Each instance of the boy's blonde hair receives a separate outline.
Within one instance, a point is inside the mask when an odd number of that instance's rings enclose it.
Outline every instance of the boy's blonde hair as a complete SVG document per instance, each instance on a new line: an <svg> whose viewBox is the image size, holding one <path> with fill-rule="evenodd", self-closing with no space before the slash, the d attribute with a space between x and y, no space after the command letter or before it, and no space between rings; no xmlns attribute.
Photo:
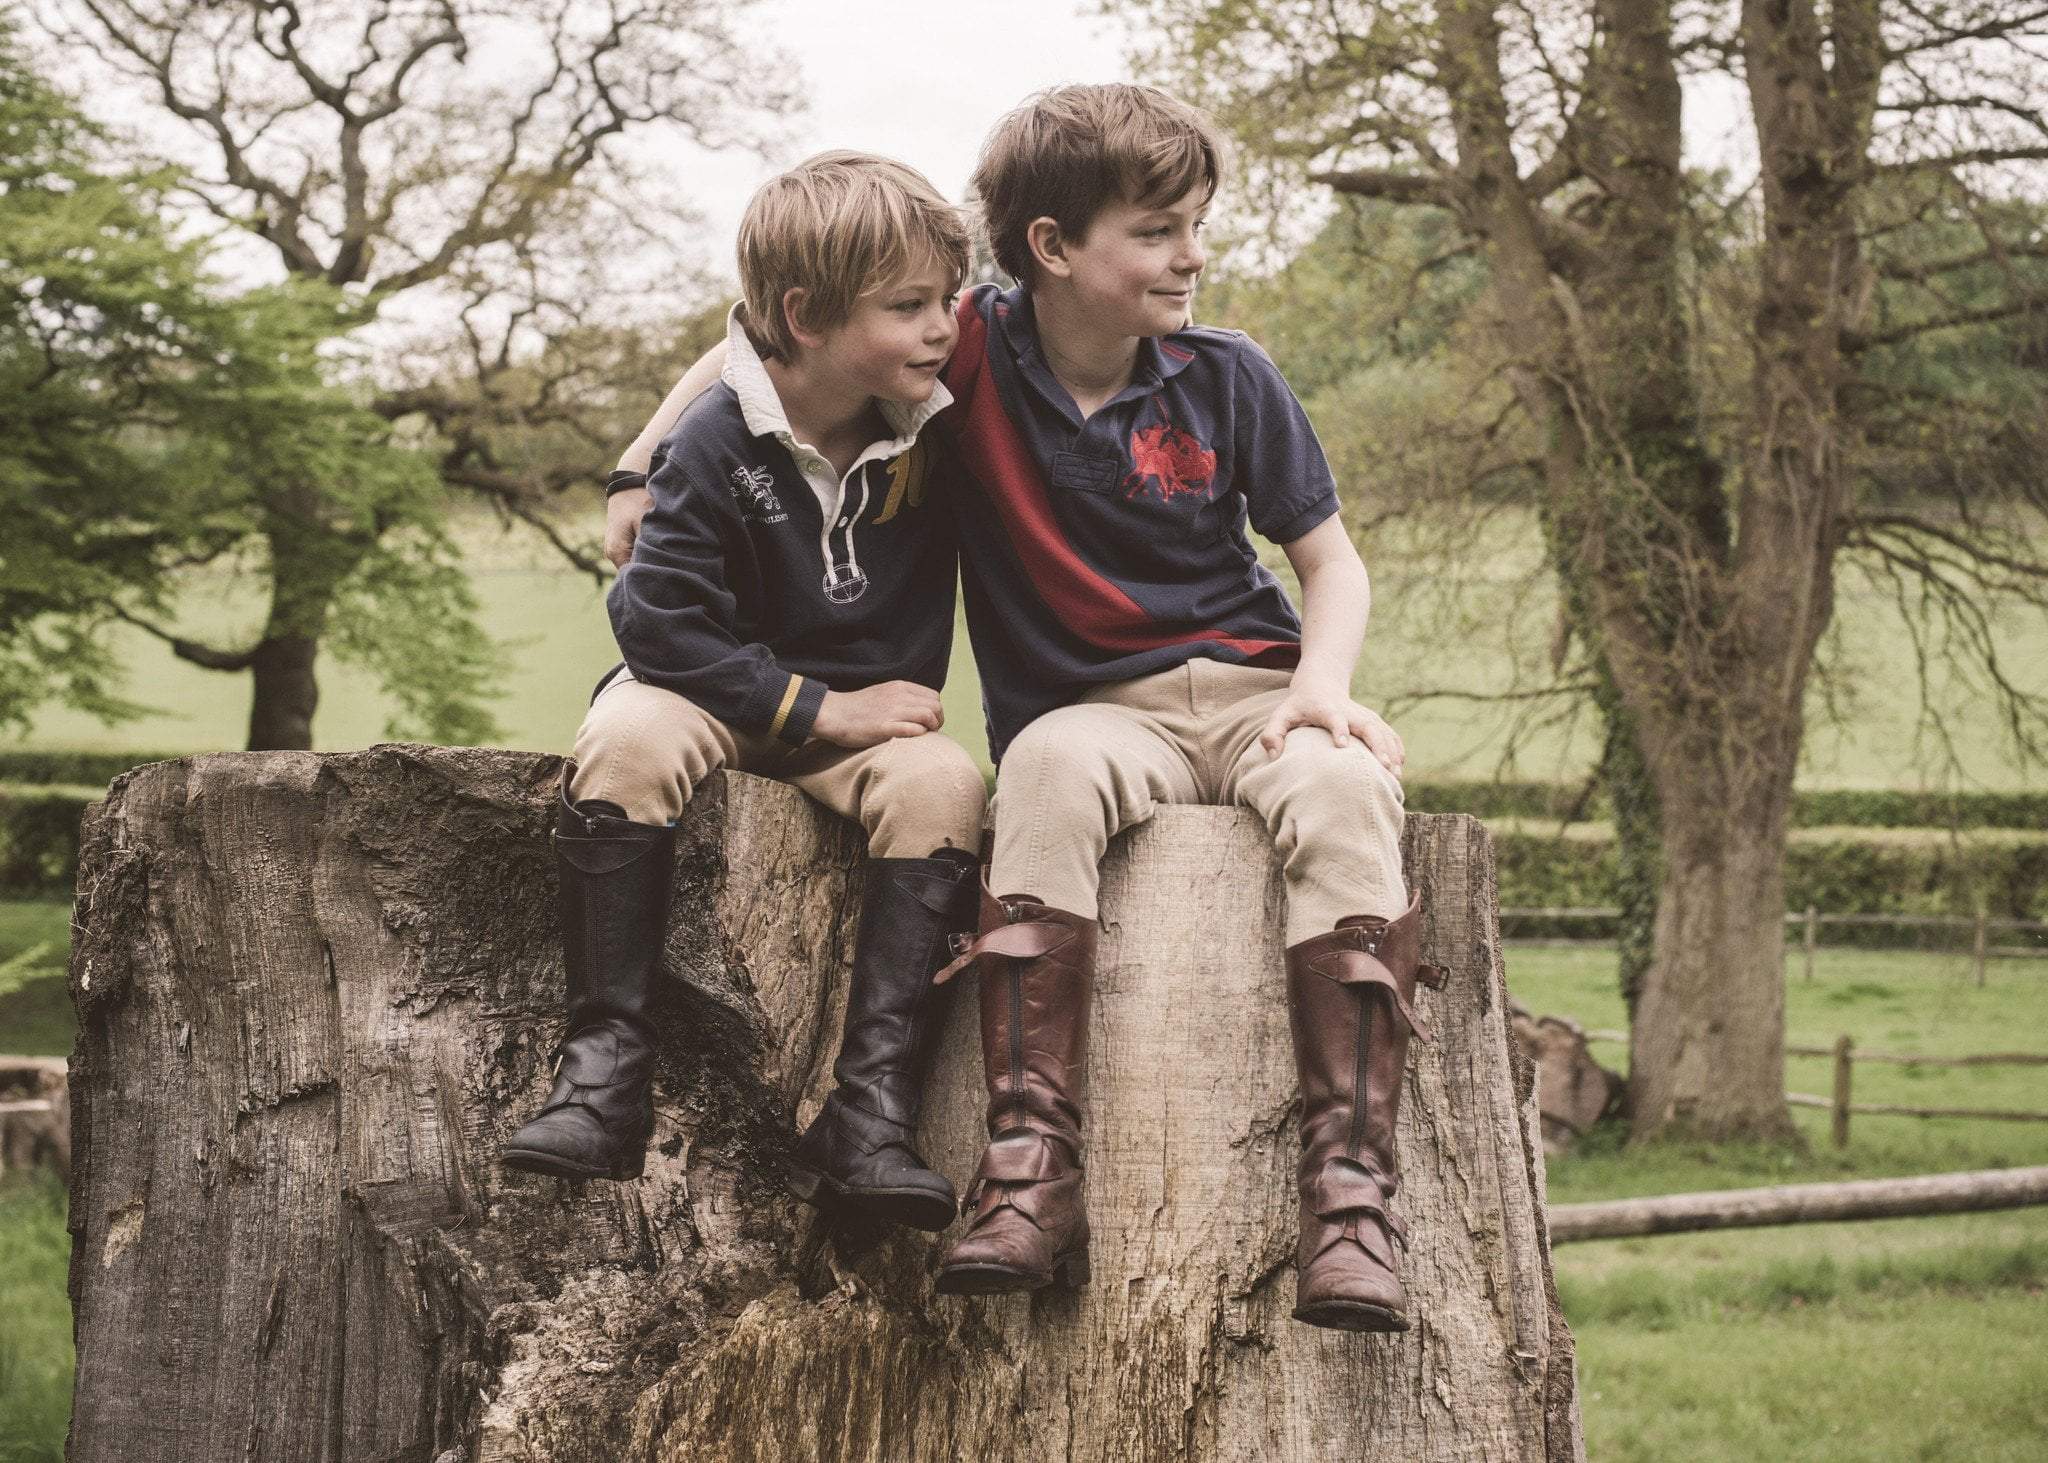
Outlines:
<svg viewBox="0 0 2048 1463"><path fill-rule="evenodd" d="M1172 203L1199 186L1212 195L1223 178L1224 156L1221 135L1207 114L1157 88L1132 84L1064 85L1037 94L999 121L984 145L971 184L996 261L1005 272L1028 287L1032 282L1033 262L1027 236L1032 221L1049 215L1067 237L1080 240L1105 206L1121 200L1146 208Z"/></svg>
<svg viewBox="0 0 2048 1463"><path fill-rule="evenodd" d="M839 149L819 154L766 182L751 198L739 227L737 253L743 297L742 321L753 344L766 357L791 360L798 349L782 304L792 287L806 291L799 315L805 331L824 331L846 323L861 296L882 289L931 258L950 271L952 289L965 279L970 260L969 236L960 215L918 171L888 158Z"/></svg>

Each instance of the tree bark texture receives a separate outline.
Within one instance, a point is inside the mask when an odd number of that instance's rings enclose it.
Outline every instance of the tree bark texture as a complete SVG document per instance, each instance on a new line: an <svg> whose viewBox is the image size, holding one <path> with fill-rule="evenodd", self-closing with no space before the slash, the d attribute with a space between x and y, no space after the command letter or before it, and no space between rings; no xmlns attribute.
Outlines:
<svg viewBox="0 0 2048 1463"><path fill-rule="evenodd" d="M1396 1338L1318 1331L1291 1321L1297 1099L1283 997L1278 864L1256 821L1235 808L1170 808L1114 846L1105 864L1088 1163L1094 1282L1080 1294L952 1299L931 1292L939 1241L828 1224L787 1197L778 1157L828 1089L859 899L861 837L786 787L734 774L709 779L683 820L663 991L656 1141L642 1181L575 1186L497 1170L496 1145L542 1099L563 996L548 829L558 758L389 745L350 755L232 754L152 765L119 780L88 819L71 978L82 1028L74 1060L73 1293L78 1351L72 1463L106 1460L803 1460L1572 1459L1582 1457L1571 1342L1551 1283L1533 1072L1509 1038L1489 840L1470 817L1410 817L1405 852L1426 908L1425 953L1453 974L1420 1002L1439 1040L1413 1044L1400 1130L1413 1330ZM962 1180L979 1153L981 1092L972 982L954 1007L927 1106L926 1156Z"/></svg>

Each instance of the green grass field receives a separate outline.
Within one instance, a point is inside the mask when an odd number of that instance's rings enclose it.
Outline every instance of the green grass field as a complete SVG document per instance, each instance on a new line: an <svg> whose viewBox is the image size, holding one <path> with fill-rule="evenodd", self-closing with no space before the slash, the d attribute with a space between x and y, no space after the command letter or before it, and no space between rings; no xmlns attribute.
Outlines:
<svg viewBox="0 0 2048 1463"><path fill-rule="evenodd" d="M2015 1460L2048 1457L2048 1209L1973 1215L1663 1236L1562 1246L1554 1253L1560 1296L1577 1338L1589 1457L1599 1463L1661 1463L1665 1460ZM2048 1163L2048 1124L1857 1116L1847 1151L1829 1146L1827 1113L1794 1108L1809 1153L1679 1146L1633 1151L1606 1129L1548 1168L1550 1201L1560 1203L1720 1188ZM1948 1055L2048 1047L2048 961L1994 962L1981 990L1961 957L1823 949L1810 984L1795 959L1786 991L1789 1041L1827 1046L1842 1032L1869 1050ZM1861 1063L1854 1071L1857 1100L1997 1109L2048 1109L2043 1068L1911 1068ZM1535 1011L1570 1015L1592 1030L1624 1024L1610 953L1589 948L1509 947L1509 986ZM1788 1089L1829 1092L1830 1059L1791 1058ZM1625 1048L1595 1044L1601 1062L1624 1070Z"/></svg>
<svg viewBox="0 0 2048 1463"><path fill-rule="evenodd" d="M1562 1246L1555 1255L1559 1290L1578 1342L1584 1417L1593 1463L1751 1463L1755 1460L2023 1460L2048 1456L2048 1210L1657 1237ZM1846 1153L1827 1146L1825 1113L1794 1110L1812 1145L1808 1153L1673 1146L1630 1151L1605 1130L1548 1169L1552 1202L1796 1181L2048 1163L2048 1124L1858 1117ZM1845 1031L1863 1048L1944 1054L2048 1046L2048 962L1994 962L1986 988L1975 987L1961 958L1823 949L1811 984L1794 967L1787 998L1791 1041L1821 1046ZM52 1182L0 1181L0 1456L0 1463L61 1459L71 1370L61 1191ZM0 1050L65 1053L72 1042L61 968L67 911L58 904L0 903L0 976ZM1569 1015L1595 1029L1622 1025L1610 952L1597 947L1508 947L1509 985L1533 1010ZM1938 1105L2048 1108L2039 1068L1911 1069L1868 1065L1857 1068L1857 1097ZM1827 1090L1825 1059L1794 1059L1787 1080L1795 1090ZM1622 1048L1597 1046L1602 1061L1621 1066Z"/></svg>
<svg viewBox="0 0 2048 1463"><path fill-rule="evenodd" d="M1475 563L1460 563L1461 579L1417 567L1409 549L1388 535L1362 546L1374 580L1374 622L1353 691L1366 704L1387 705L1422 688L1497 689L1531 678L1555 617L1550 595L1523 582L1532 537L1505 520ZM506 649L507 670L495 712L507 746L552 751L567 749L595 681L616 659L599 586L530 538L508 538L487 519L471 518L458 526L487 628ZM1922 693L1895 662L1904 635L1896 609L1848 579L1838 599L1837 632L1829 641L1835 699L1854 727L1835 724L1816 695L1801 777L1806 786L1912 787L1927 781L1932 760L1916 740ZM246 736L250 679L191 667L141 631L117 626L110 642L132 669L131 694L157 711L112 730L81 714L51 709L36 717L25 745L103 750L198 751L240 747ZM1396 714L1416 777L1489 776L1501 765L1527 702L1500 708L1456 701L1433 703ZM347 749L385 740L392 706L363 671L322 659L316 741L321 749ZM1959 714L1958 756L1967 785L2004 789L2025 785L1989 703L1962 686L1944 686L1936 699ZM223 572L195 575L185 597L186 626L226 644L241 643L259 621L257 587L246 577ZM1590 718L1527 733L1512 768L1521 777L1573 780L1582 776L1596 750ZM963 629L944 696L948 731L987 763L979 690ZM1997 628L2007 671L2021 684L2048 694L2048 630L2037 617L2016 616ZM588 521L570 520L569 528L596 531L600 514L593 503ZM1267 545L1267 560L1287 580L1285 561ZM1513 646L1497 627L1515 626Z"/></svg>

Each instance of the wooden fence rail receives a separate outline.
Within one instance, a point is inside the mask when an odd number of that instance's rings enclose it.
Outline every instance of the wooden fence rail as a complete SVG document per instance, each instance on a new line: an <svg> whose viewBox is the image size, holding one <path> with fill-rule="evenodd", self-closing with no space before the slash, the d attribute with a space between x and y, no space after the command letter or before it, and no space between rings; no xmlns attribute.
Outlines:
<svg viewBox="0 0 2048 1463"><path fill-rule="evenodd" d="M1951 1173L1902 1178L1782 1186L1551 1206L1547 1217L1550 1244L1676 1232L1808 1222L1830 1222L1971 1212L2048 1204L2048 1166L2017 1169Z"/></svg>
<svg viewBox="0 0 2048 1463"><path fill-rule="evenodd" d="M2007 917L1991 917L1981 908L1972 916L1850 913L1825 913L1810 905L1805 911L1788 911L1784 918L1788 926L1801 927L1805 979L1814 979L1819 929L1824 926L1859 928L1895 927L1913 929L1970 930L1973 973L1977 985L1985 984L1985 966L1990 959L2048 957L2048 921ZM1619 919L1621 910L1609 907L1564 906L1560 907L1511 907L1500 910L1502 922L1527 919L1570 920ZM1991 945L1988 940L1993 933L2016 934L2033 937L2031 943ZM1558 944L1590 943L1577 938L1524 940L1517 943Z"/></svg>
<svg viewBox="0 0 2048 1463"><path fill-rule="evenodd" d="M1853 1062L1860 1060L1893 1064L1964 1067L2003 1065L2022 1066L2048 1065L2048 1054L2007 1052L1945 1056L1855 1051L1852 1039L1844 1033L1831 1048L1787 1044L1787 1055L1832 1057L1834 1061L1833 1096L1788 1092L1785 1097L1789 1105L1831 1110L1833 1143L1838 1149L1847 1147L1849 1120L1852 1114L2014 1121L2048 1121L2048 1112L2021 1110L1919 1107L1893 1104L1857 1104L1851 1100ZM1584 1033L1588 1040L1627 1044L1627 1032L1595 1028Z"/></svg>

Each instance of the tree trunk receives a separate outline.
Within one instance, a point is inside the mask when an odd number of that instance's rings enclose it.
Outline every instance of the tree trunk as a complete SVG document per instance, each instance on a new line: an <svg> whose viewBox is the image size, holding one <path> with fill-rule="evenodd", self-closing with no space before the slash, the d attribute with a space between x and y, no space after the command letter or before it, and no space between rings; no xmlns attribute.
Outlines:
<svg viewBox="0 0 2048 1463"><path fill-rule="evenodd" d="M312 748L312 724L319 697L315 668L319 641L308 635L272 635L259 642L250 658L253 681L248 746L250 751L305 750Z"/></svg>
<svg viewBox="0 0 2048 1463"><path fill-rule="evenodd" d="M1453 970L1447 989L1420 998L1438 1041L1414 1044L1400 1128L1414 1330L1395 1338L1315 1331L1291 1321L1296 1097L1283 997L1278 864L1254 818L1238 809L1170 808L1115 846L1106 862L1088 1171L1095 1280L1081 1294L954 1300L932 1294L938 1241L828 1227L780 1188L777 1157L828 1086L859 899L859 836L785 787L734 774L709 780L684 818L660 1025L657 1134L643 1181L575 1186L497 1170L496 1146L543 1096L562 992L547 831L557 758L388 746L348 755L224 755L151 766L119 780L88 820L71 980L82 1023L71 1075L76 1129L71 1287L79 1352L70 1460L797 1460L1578 1459L1572 1340L1558 1309L1544 1240L1542 1156L1529 1067L1508 1039L1490 843L1469 817L1409 818L1409 875L1425 896L1427 955ZM954 1007L927 1108L926 1153L956 1178L971 1170L980 1142L979 1057L971 991Z"/></svg>
<svg viewBox="0 0 2048 1463"><path fill-rule="evenodd" d="M277 488L263 498L265 533L270 557L271 605L262 639L250 656L253 680L248 751L309 750L313 744L313 721L320 697L315 667L330 611L339 589L373 546L374 538L328 518L335 512L315 488L293 484Z"/></svg>
<svg viewBox="0 0 2048 1463"><path fill-rule="evenodd" d="M1729 799L1727 786L1704 767L1681 793L1663 798L1663 877L1658 897L1655 954L1631 1022L1630 1105L1633 1133L1640 1138L1670 1135L1722 1140L1797 1141L1784 1098L1784 814L1773 818L1749 799Z"/></svg>

